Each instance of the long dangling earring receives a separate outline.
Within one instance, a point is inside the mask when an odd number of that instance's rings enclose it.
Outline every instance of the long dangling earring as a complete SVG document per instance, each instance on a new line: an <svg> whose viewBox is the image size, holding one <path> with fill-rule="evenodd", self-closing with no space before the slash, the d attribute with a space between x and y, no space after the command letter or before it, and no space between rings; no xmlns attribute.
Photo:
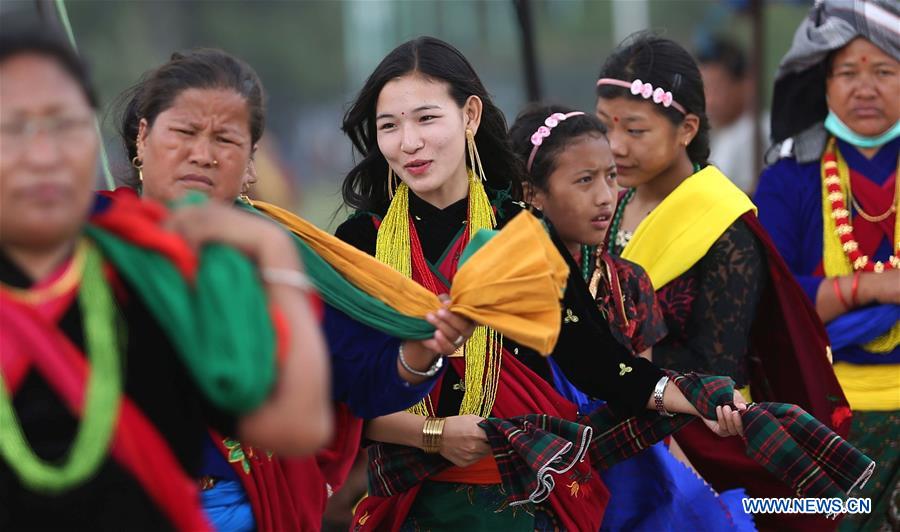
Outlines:
<svg viewBox="0 0 900 532"><path fill-rule="evenodd" d="M477 172L483 182L486 182L486 177L477 148L474 138L475 134L472 130L467 128L465 131L467 146L470 162L473 168L472 169Z"/></svg>
<svg viewBox="0 0 900 532"><path fill-rule="evenodd" d="M142 170L143 162L139 157L135 156L131 161L132 166L137 170L139 176L139 180L142 184L143 180Z"/></svg>
<svg viewBox="0 0 900 532"><path fill-rule="evenodd" d="M387 189L388 195L390 200L393 200L394 194L395 175L389 163L387 166L388 170L387 175Z"/></svg>
<svg viewBox="0 0 900 532"><path fill-rule="evenodd" d="M252 205L251 199L248 195L252 185L256 183L257 178L255 170L254 160L251 158L248 163L241 186L241 192L238 198L247 204Z"/></svg>

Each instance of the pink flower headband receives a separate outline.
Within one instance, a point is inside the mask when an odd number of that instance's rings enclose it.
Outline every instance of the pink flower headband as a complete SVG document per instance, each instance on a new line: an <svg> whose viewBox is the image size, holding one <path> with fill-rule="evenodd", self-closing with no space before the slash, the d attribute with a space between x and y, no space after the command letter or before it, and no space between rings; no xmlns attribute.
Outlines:
<svg viewBox="0 0 900 532"><path fill-rule="evenodd" d="M552 129L559 125L559 123L569 118L580 115L586 114L580 111L575 111L565 114L556 112L546 118L543 125L539 127L531 137L531 143L533 147L527 162L526 169L530 172L536 154L544 139L550 136Z"/></svg>
<svg viewBox="0 0 900 532"><path fill-rule="evenodd" d="M672 106L686 116L687 112L684 107L673 99L672 93L659 87L655 88L649 83L644 83L639 78L631 82L610 78L602 78L597 81L597 86L606 85L614 85L630 89L631 94L640 96L646 99L652 99L654 103L662 105L667 108Z"/></svg>

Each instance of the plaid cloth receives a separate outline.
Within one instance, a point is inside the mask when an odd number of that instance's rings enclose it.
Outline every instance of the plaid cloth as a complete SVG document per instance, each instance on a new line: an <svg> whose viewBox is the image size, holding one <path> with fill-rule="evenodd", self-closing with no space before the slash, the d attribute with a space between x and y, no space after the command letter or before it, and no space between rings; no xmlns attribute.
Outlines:
<svg viewBox="0 0 900 532"><path fill-rule="evenodd" d="M631 457L675 432L696 418L689 415L663 417L649 410L638 416L622 419L604 404L577 423L545 415L528 415L506 419L488 418L481 423L488 436L501 476L502 483L511 504L543 501L554 488L554 475L579 467L602 470ZM844 497L855 488L862 487L874 471L874 462L801 408L783 403L766 402L751 404L742 414L747 455L771 472L802 497ZM438 455L427 455L418 449L390 444L376 444L369 448L369 491L372 496L388 497L401 493L453 464ZM732 405L734 384L731 378L669 372L672 381L701 414L710 419L716 419L716 405ZM589 446L585 460L585 443L589 441Z"/></svg>
<svg viewBox="0 0 900 532"><path fill-rule="evenodd" d="M584 461L592 435L592 429L584 425L545 415L526 415L507 420L493 418L485 419L480 425L486 432L499 470L504 491L509 495L507 501L511 505L541 502L548 498L555 485L554 475L560 475L574 468L582 468L585 476L589 473L590 463Z"/></svg>
<svg viewBox="0 0 900 532"><path fill-rule="evenodd" d="M752 404L742 414L747 455L792 488L800 497L844 497L855 488L863 486L874 470L874 462L798 406L781 403L766 402ZM649 411L636 417L616 422L614 414L604 405L590 414L583 422L594 428L594 439L591 446L590 456L593 466L602 470L637 453L693 420L692 416L682 415L666 418ZM693 405L707 418L714 419L716 405L731 405L733 397L733 381L726 377L704 376L691 373L682 375L670 373L673 382Z"/></svg>
<svg viewBox="0 0 900 532"><path fill-rule="evenodd" d="M590 427L552 416L535 414L508 419L488 418L479 423L488 437L500 474L503 491L508 495L507 502L511 505L543 502L555 487L554 474L566 473L574 467L581 467L587 475L590 465L583 460L587 453L592 431ZM429 477L453 465L437 454L427 454L417 448L388 444L377 444L369 447L369 495L388 497L401 493Z"/></svg>

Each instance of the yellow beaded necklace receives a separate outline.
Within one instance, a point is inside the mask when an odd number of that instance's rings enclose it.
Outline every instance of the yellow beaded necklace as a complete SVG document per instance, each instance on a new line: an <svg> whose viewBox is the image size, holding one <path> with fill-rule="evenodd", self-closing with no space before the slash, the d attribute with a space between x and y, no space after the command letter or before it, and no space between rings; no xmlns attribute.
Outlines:
<svg viewBox="0 0 900 532"><path fill-rule="evenodd" d="M490 414L496 397L501 363L502 339L496 332L483 326L477 326L471 338L460 348L465 360L464 393L458 414L472 414L486 417ZM379 228L376 243L376 258L395 269L408 278L412 278L412 267L409 204L409 188L402 182L397 188L387 212ZM481 229L493 229L496 225L496 219L485 189L480 180L470 168L468 174L469 185L468 226L470 236ZM424 416L435 415L434 408L428 397L412 407L407 411Z"/></svg>

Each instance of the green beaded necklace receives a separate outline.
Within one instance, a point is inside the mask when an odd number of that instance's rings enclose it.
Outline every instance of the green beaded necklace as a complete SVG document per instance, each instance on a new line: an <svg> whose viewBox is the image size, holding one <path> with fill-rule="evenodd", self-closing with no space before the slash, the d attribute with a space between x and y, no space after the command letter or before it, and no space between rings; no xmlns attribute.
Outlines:
<svg viewBox="0 0 900 532"><path fill-rule="evenodd" d="M624 250L617 245L617 237L626 206L634 196L636 188L629 188L625 193L619 202L610 227L610 239L609 253L617 256ZM701 170L701 166L697 163L693 163L693 173L697 173Z"/></svg>
<svg viewBox="0 0 900 532"><path fill-rule="evenodd" d="M593 268L593 262L591 259L594 255L598 246L590 246L582 243L581 248L581 265L582 275L585 281L589 281Z"/></svg>
<svg viewBox="0 0 900 532"><path fill-rule="evenodd" d="M618 204L610 227L609 242L610 240L609 253L618 257L622 250L617 243L617 238L624 213L625 207L635 194L635 189L629 187Z"/></svg>
<svg viewBox="0 0 900 532"><path fill-rule="evenodd" d="M105 458L118 416L121 393L120 357L116 337L116 313L112 293L103 276L101 258L95 247L88 244L82 281L78 296L83 322L86 349L90 367L81 423L64 463L58 466L50 464L37 456L28 444L1 375L0 378L0 448L0 455L18 476L23 484L30 489L47 493L58 493L83 482L97 471Z"/></svg>

